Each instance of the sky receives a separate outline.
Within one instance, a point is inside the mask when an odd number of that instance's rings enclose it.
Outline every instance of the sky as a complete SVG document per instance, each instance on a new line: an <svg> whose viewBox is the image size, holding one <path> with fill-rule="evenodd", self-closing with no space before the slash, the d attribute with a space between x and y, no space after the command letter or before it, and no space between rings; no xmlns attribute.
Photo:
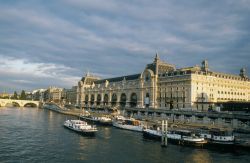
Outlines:
<svg viewBox="0 0 250 163"><path fill-rule="evenodd" d="M211 70L224 73L239 74L240 68L245 67L249 77L250 65L250 0L194 0L190 1L184 0L0 0L0 92L8 92L19 91L23 89L27 91L54 86L69 88L77 83L87 72L105 78L138 73L142 72L147 64L152 62L157 52L162 60L175 65L179 68L189 66L200 65L202 60L207 59Z"/></svg>

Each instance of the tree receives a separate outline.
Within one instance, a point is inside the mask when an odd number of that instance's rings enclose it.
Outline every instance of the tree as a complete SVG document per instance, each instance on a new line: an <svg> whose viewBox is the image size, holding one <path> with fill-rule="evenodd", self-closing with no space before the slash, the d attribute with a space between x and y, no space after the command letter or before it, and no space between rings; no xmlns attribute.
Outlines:
<svg viewBox="0 0 250 163"><path fill-rule="evenodd" d="M26 100L26 94L24 90L21 91L20 100Z"/></svg>
<svg viewBox="0 0 250 163"><path fill-rule="evenodd" d="M14 91L14 94L12 98L14 99L18 99L18 96L16 91Z"/></svg>

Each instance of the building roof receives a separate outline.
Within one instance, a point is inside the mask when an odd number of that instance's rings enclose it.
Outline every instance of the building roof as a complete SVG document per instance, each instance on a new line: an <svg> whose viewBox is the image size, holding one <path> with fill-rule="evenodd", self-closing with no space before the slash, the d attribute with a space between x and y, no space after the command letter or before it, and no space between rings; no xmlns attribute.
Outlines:
<svg viewBox="0 0 250 163"><path fill-rule="evenodd" d="M97 84L101 84L106 82L106 80L110 82L118 82L124 80L125 77L125 80L134 80L138 79L141 75L142 74L132 74L134 75L120 76L122 77L109 78L95 81L94 83Z"/></svg>

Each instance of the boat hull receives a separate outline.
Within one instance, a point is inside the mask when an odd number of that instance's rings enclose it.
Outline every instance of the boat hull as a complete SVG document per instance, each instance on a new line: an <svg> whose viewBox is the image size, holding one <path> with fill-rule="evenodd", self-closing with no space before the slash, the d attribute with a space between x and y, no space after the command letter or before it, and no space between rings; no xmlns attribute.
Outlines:
<svg viewBox="0 0 250 163"><path fill-rule="evenodd" d="M235 138L230 130L224 130L218 129L214 128L216 129L206 130L202 129L198 130L198 132L201 136L201 137L205 138L208 142L207 146L211 147L215 146L216 147L220 146L221 147L230 147L236 145Z"/></svg>
<svg viewBox="0 0 250 163"><path fill-rule="evenodd" d="M141 126L136 126L130 125L122 124L115 122L112 123L114 127L122 129L134 131L141 132L143 131L143 127Z"/></svg>
<svg viewBox="0 0 250 163"><path fill-rule="evenodd" d="M143 136L144 138L154 140L161 141L161 136L152 134L147 132L143 131Z"/></svg>
<svg viewBox="0 0 250 163"><path fill-rule="evenodd" d="M189 146L203 147L207 142L206 140L198 141L190 141L183 139L174 139L168 136L168 137L167 141L172 144L182 145ZM154 133L146 132L148 131L143 131L143 136L144 138L154 140L161 141L161 136L158 132L158 134Z"/></svg>
<svg viewBox="0 0 250 163"><path fill-rule="evenodd" d="M91 130L93 131L85 130L79 130L75 129L70 126L64 125L65 128L70 129L70 130L78 133L82 135L89 136L95 136L95 135L97 131L98 130Z"/></svg>
<svg viewBox="0 0 250 163"><path fill-rule="evenodd" d="M222 141L206 140L209 142L205 145L209 148L219 148L217 147L224 148L230 148L235 147L236 144L235 141L224 142Z"/></svg>
<svg viewBox="0 0 250 163"><path fill-rule="evenodd" d="M80 118L84 120L95 124L107 126L112 126L112 121L104 121L95 119L88 117L80 116Z"/></svg>

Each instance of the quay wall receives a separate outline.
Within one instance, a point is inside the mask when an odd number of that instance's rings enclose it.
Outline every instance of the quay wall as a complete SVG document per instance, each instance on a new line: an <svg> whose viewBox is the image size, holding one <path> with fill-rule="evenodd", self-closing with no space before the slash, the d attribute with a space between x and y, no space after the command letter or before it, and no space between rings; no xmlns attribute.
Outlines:
<svg viewBox="0 0 250 163"><path fill-rule="evenodd" d="M250 131L250 114L248 113L242 113L220 112L201 112L193 111L173 110L153 109L149 109L129 108L125 108L124 112L126 116L131 116L135 118L144 119L159 120L166 119L170 121L168 122L187 124L197 124L206 126L217 127L223 127L232 128L238 130L245 130Z"/></svg>
<svg viewBox="0 0 250 163"><path fill-rule="evenodd" d="M250 132L250 113L241 113L219 112L204 112L181 110L172 110L156 109L134 108L126 108L123 110L118 111L124 115L140 119L149 120L154 122L167 119L170 123L175 124L197 126L221 127L224 127L233 129L239 131ZM80 109L69 109L63 108L54 104L43 104L43 108L52 110L60 113L69 115L78 116L83 111ZM94 112L97 108L90 109Z"/></svg>
<svg viewBox="0 0 250 163"><path fill-rule="evenodd" d="M63 114L68 115L77 116L77 117L81 114L82 110L78 109L74 109L70 110L65 108L63 108L55 104L44 104L42 108L50 110Z"/></svg>

